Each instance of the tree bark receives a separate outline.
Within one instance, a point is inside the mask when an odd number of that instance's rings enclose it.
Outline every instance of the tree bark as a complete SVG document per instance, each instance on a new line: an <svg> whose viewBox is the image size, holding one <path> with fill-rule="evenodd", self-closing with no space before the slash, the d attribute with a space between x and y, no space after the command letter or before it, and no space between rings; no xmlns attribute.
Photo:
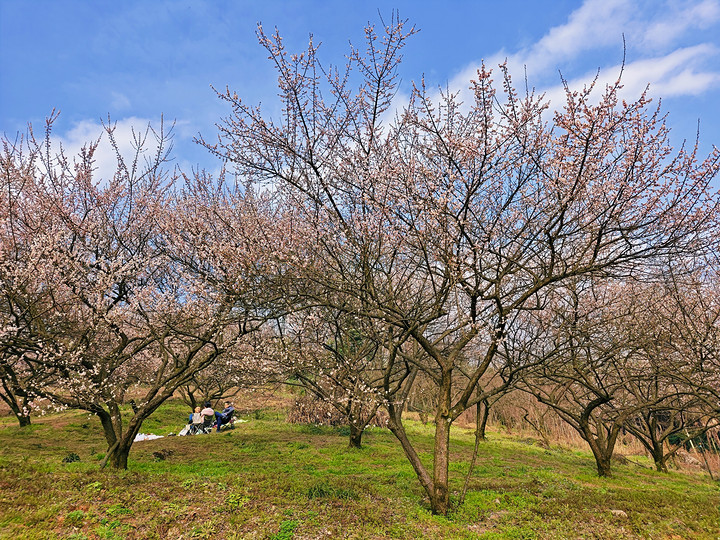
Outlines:
<svg viewBox="0 0 720 540"><path fill-rule="evenodd" d="M486 398L477 404L477 414L480 415L481 405L482 403L482 413L481 418L476 419L476 436L481 440L486 440L486 429L487 423L489 416L489 403Z"/></svg>
<svg viewBox="0 0 720 540"><path fill-rule="evenodd" d="M4 392L0 392L0 398L8 405L18 421L20 427L25 427L31 425L31 422L29 414L23 414L27 409L28 398L23 396L23 405L21 406L18 402L18 397L3 378L2 382Z"/></svg>
<svg viewBox="0 0 720 540"><path fill-rule="evenodd" d="M358 427L352 422L350 422L349 448L353 448L358 449L362 448L362 436L364 432L364 429Z"/></svg>
<svg viewBox="0 0 720 540"><path fill-rule="evenodd" d="M610 478L612 477L611 462L611 457L601 454L595 454L596 463L598 475L601 477Z"/></svg>
<svg viewBox="0 0 720 540"><path fill-rule="evenodd" d="M92 410L100 419L101 423L108 447L109 450L114 446L117 441L117 436L114 424L110 415L103 408L98 406Z"/></svg>
<svg viewBox="0 0 720 540"><path fill-rule="evenodd" d="M653 455L656 468L657 471L667 473L668 471L666 457L663 453L659 456L654 456Z"/></svg>
<svg viewBox="0 0 720 540"><path fill-rule="evenodd" d="M433 479L428 472L414 448L412 444L409 440L402 424L401 416L402 406L398 407L390 403L388 409L390 419L388 427L400 443L405 454L416 474L421 485L432 503L434 491Z"/></svg>
<svg viewBox="0 0 720 540"><path fill-rule="evenodd" d="M117 470L123 469L127 469L129 453L134 442L136 435L138 434L143 421L149 414L144 415L135 415L128 424L127 430L117 439L117 443L109 449L107 460L111 467Z"/></svg>
<svg viewBox="0 0 720 540"><path fill-rule="evenodd" d="M439 395L439 404L435 420L434 460L433 465L433 492L431 498L431 509L434 514L446 515L450 507L449 492L450 429L452 424L451 411L451 370L443 370Z"/></svg>
<svg viewBox="0 0 720 540"><path fill-rule="evenodd" d="M608 478L612 477L611 461L617 434L615 425L610 430L610 432L607 437L601 433L597 435L593 435L591 431L587 430L581 431L581 434L589 445L596 461L597 472L599 476ZM604 429L603 427L598 427L598 431Z"/></svg>
<svg viewBox="0 0 720 540"><path fill-rule="evenodd" d="M664 451L663 445L663 441L661 440L658 441L654 436L650 441L651 445L649 449L654 461L657 472L668 472L667 461L667 456Z"/></svg>
<svg viewBox="0 0 720 540"><path fill-rule="evenodd" d="M448 417L439 415L436 420L433 475L433 494L431 498L431 509L434 514L442 515L446 515L450 507L449 500L449 454L450 430L451 422Z"/></svg>
<svg viewBox="0 0 720 540"><path fill-rule="evenodd" d="M111 467L118 470L122 469L125 470L127 469L128 458L131 445L122 442L111 450L109 457L109 462Z"/></svg>
<svg viewBox="0 0 720 540"><path fill-rule="evenodd" d="M483 400L476 404L476 424L475 439L473 453L466 478L463 488L458 506L462 506L464 503L467 491L476 462L479 450L479 445L481 440L485 440L485 428L488 416L489 409L487 400ZM481 414L481 410L484 405L484 413Z"/></svg>

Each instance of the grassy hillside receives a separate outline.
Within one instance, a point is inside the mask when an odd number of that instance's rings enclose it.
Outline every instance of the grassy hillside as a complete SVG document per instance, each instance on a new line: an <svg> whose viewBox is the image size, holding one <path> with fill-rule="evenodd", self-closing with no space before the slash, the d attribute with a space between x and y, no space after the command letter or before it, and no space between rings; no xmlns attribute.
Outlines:
<svg viewBox="0 0 720 540"><path fill-rule="evenodd" d="M375 428L365 435L363 450L349 450L341 429L286 424L283 411L272 407L242 417L249 421L226 433L189 437L168 437L134 444L127 472L99 471L105 447L97 418L74 411L39 417L30 428L19 429L12 417L0 418L0 538L109 538L268 538L272 539L311 538L488 538L588 538L715 539L720 537L720 491L705 473L655 473L641 457L628 465L616 465L614 479L598 479L590 453L560 448L544 449L532 443L492 432L483 444L465 504L445 518L431 515L413 471L389 432ZM457 428L453 440L452 490L459 493L472 451L472 432ZM171 401L146 423L143 432L165 434L181 429L187 406ZM431 449L430 427L411 423L409 430L422 449ZM63 463L70 454L76 454L80 461Z"/></svg>

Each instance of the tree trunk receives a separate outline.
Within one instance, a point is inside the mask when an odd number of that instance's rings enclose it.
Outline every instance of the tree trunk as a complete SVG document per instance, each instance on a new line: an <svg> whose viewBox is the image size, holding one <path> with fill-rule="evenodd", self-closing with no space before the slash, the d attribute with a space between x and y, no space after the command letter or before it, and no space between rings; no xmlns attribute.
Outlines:
<svg viewBox="0 0 720 540"><path fill-rule="evenodd" d="M481 440L486 440L486 429L487 423L489 416L489 404L487 398L477 405L477 414L480 415L481 405L482 402L482 414L481 418L476 419L476 432L477 437Z"/></svg>
<svg viewBox="0 0 720 540"><path fill-rule="evenodd" d="M118 470L123 469L127 469L127 465L130 448L131 444L124 443L120 443L113 448L110 452L108 461L111 467Z"/></svg>
<svg viewBox="0 0 720 540"><path fill-rule="evenodd" d="M17 395L3 379L3 392L0 392L0 398L8 405L18 421L21 428L22 427L29 426L31 422L29 414L24 414L28 411L27 406L28 398L24 397L22 406L18 403L18 399Z"/></svg>
<svg viewBox="0 0 720 540"><path fill-rule="evenodd" d="M362 445L362 436L364 432L364 429L357 426L354 422L350 422L350 427L349 448L361 449Z"/></svg>
<svg viewBox="0 0 720 540"><path fill-rule="evenodd" d="M135 422L131 421L130 425L127 432L123 434L123 428L122 419L119 408L115 402L107 403L110 413L98 405L90 408L100 419L108 446L107 454L100 467L103 468L108 464L115 469L127 469L127 462L130 449L135 436L140 428L134 428Z"/></svg>
<svg viewBox="0 0 720 540"><path fill-rule="evenodd" d="M667 462L667 458L663 450L662 446L662 442L660 442L659 447L655 446L651 451L652 456L654 460L655 465L658 472L668 472Z"/></svg>
<svg viewBox="0 0 720 540"><path fill-rule="evenodd" d="M601 477L610 478L612 477L611 462L611 457L599 454L598 453L595 457L598 474Z"/></svg>
<svg viewBox="0 0 720 540"><path fill-rule="evenodd" d="M665 457L664 455L657 459L655 460L655 464L657 472L662 472L667 473L668 469Z"/></svg>
<svg viewBox="0 0 720 540"><path fill-rule="evenodd" d="M585 432L583 437L590 446L591 450L596 461L597 470L599 476L608 478L612 477L611 465L611 461L617 436L619 429L616 424L609 429L607 434L602 431L605 428L601 426L597 427L598 432L595 436L590 432Z"/></svg>
<svg viewBox="0 0 720 540"><path fill-rule="evenodd" d="M597 472L600 477L612 477L611 464L611 460L616 440L622 426L622 423L615 422L608 427L601 420L592 418L592 413L601 405L608 402L609 398L602 396L587 404L575 427L578 432L589 445L596 461ZM595 429L592 428L591 422L595 425Z"/></svg>
<svg viewBox="0 0 720 540"><path fill-rule="evenodd" d="M449 493L450 430L452 422L450 410L452 398L451 393L451 370L443 370L440 387L438 408L435 420L435 431L433 473L433 493L431 497L431 509L434 514L446 515L450 508Z"/></svg>
<svg viewBox="0 0 720 540"><path fill-rule="evenodd" d="M108 452L107 461L111 467L118 470L123 469L127 469L128 459L129 453L134 442L136 435L138 434L144 418L140 419L137 415L128 423L128 428L117 441L116 445L111 448Z"/></svg>
<svg viewBox="0 0 720 540"><path fill-rule="evenodd" d="M391 403L388 408L390 419L388 427L400 443L403 450L406 456L413 468L423 488L431 501L434 493L433 480L426 469L417 453L409 440L402 424L401 416L402 408L396 406Z"/></svg>
<svg viewBox="0 0 720 540"><path fill-rule="evenodd" d="M197 406L201 405L200 404L197 400L194 394L190 389L191 388L187 387L187 396L191 409L194 410Z"/></svg>
<svg viewBox="0 0 720 540"><path fill-rule="evenodd" d="M485 428L488 416L488 411L489 409L487 400L484 400L476 404L476 424L475 439L473 453L468 471L459 502L458 501L458 506L462 506L464 503L467 491L476 462L479 450L479 445L481 440L485 440ZM481 410L484 404L485 413L481 415Z"/></svg>
<svg viewBox="0 0 720 540"><path fill-rule="evenodd" d="M92 410L100 419L106 441L110 450L113 447L117 441L117 434L115 430L115 426L110 415L103 408L98 406Z"/></svg>
<svg viewBox="0 0 720 540"><path fill-rule="evenodd" d="M12 411L19 423L19 427L25 427L31 425L31 421L28 409L27 408L26 400L25 399L22 408L15 402L10 402Z"/></svg>
<svg viewBox="0 0 720 540"><path fill-rule="evenodd" d="M450 431L451 421L446 415L437 415L436 422L434 451L433 484L433 495L431 498L431 509L434 514L442 515L446 515L450 507L449 500L449 457Z"/></svg>

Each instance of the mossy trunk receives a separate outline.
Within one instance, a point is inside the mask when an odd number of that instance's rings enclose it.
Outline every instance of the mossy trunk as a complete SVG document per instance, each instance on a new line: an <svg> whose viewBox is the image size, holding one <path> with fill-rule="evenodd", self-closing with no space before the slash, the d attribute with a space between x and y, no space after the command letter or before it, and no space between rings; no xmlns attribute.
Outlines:
<svg viewBox="0 0 720 540"><path fill-rule="evenodd" d="M662 442L660 442L659 446L656 444L654 448L652 448L651 452L655 465L657 471L666 473L668 472L667 461L667 457L664 452L662 446Z"/></svg>
<svg viewBox="0 0 720 540"><path fill-rule="evenodd" d="M595 455L597 471L599 476L602 477L608 478L612 477L611 458L605 456L601 456Z"/></svg>

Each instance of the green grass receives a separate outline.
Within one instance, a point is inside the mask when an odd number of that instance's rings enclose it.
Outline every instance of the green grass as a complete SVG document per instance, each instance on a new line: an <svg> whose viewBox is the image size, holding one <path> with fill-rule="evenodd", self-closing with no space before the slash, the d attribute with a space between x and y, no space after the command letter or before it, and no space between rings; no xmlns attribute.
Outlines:
<svg viewBox="0 0 720 540"><path fill-rule="evenodd" d="M0 418L0 538L36 539L225 538L297 539L304 538L450 538L525 539L580 538L717 539L720 535L720 491L706 474L683 472L660 473L635 465L616 465L614 479L600 479L596 474L590 453L556 448L548 450L493 432L483 445L465 502L445 517L431 515L423 491L401 450L389 431L374 428L365 433L363 450L348 449L343 430L285 424L282 413L272 410L246 416L249 421L225 433L191 437L169 437L134 444L127 471L98 470L106 446L97 419L72 410L36 419L30 428L18 428L9 417ZM457 502L474 444L470 431L456 429L452 436L451 497ZM143 427L143 432L164 434L181 429L187 406L173 401L160 409ZM408 431L428 464L432 446L431 427L409 422ZM173 450L167 459L158 461L152 452ZM73 453L80 459L62 461Z"/></svg>

